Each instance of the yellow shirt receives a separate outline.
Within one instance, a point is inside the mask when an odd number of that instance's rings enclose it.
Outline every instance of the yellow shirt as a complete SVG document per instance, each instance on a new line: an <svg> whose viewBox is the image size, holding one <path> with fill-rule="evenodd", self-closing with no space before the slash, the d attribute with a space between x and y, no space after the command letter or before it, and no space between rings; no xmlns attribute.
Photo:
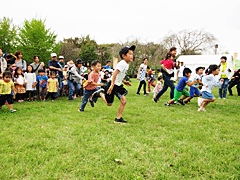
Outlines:
<svg viewBox="0 0 240 180"><path fill-rule="evenodd" d="M221 74L221 78L227 78L226 74L224 74L225 69L227 68L227 62L223 63L220 64L224 67L223 68L222 70L223 74Z"/></svg>
<svg viewBox="0 0 240 180"><path fill-rule="evenodd" d="M47 83L48 81L48 92L57 92L57 86L56 86L58 81L59 80L55 79L49 78L51 79L48 79Z"/></svg>
<svg viewBox="0 0 240 180"><path fill-rule="evenodd" d="M0 94L4 95L9 94L11 94L11 87L15 86L14 85L13 81L11 79L10 82L7 83L3 80L1 80L0 83Z"/></svg>

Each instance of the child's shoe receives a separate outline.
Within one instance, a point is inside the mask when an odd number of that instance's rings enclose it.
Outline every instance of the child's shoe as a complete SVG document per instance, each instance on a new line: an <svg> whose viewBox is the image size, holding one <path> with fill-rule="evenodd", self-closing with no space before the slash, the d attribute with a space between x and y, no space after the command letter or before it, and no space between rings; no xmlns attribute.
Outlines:
<svg viewBox="0 0 240 180"><path fill-rule="evenodd" d="M92 94L92 97L101 97L100 94L105 92L106 91L102 88L96 91Z"/></svg>
<svg viewBox="0 0 240 180"><path fill-rule="evenodd" d="M136 95L140 95L140 93L136 93Z"/></svg>
<svg viewBox="0 0 240 180"><path fill-rule="evenodd" d="M158 103L158 100L155 98L152 100L156 103Z"/></svg>
<svg viewBox="0 0 240 180"><path fill-rule="evenodd" d="M89 100L91 107L94 107L94 103L92 99L93 98L89 98Z"/></svg>
<svg viewBox="0 0 240 180"><path fill-rule="evenodd" d="M12 110L14 109L10 110L12 114L13 113L17 111L16 110Z"/></svg>
<svg viewBox="0 0 240 180"><path fill-rule="evenodd" d="M163 105L168 106L169 106L171 105L167 102Z"/></svg>
<svg viewBox="0 0 240 180"><path fill-rule="evenodd" d="M82 111L80 107L78 110L80 112L84 112L83 109Z"/></svg>
<svg viewBox="0 0 240 180"><path fill-rule="evenodd" d="M55 100L52 99L51 101L53 102Z"/></svg>
<svg viewBox="0 0 240 180"><path fill-rule="evenodd" d="M178 101L181 105L185 105L185 104L182 99L179 99Z"/></svg>
<svg viewBox="0 0 240 180"><path fill-rule="evenodd" d="M146 93L145 92L144 96L148 96L150 94Z"/></svg>
<svg viewBox="0 0 240 180"><path fill-rule="evenodd" d="M116 118L115 119L114 123L127 123L127 121L124 121L122 117L120 119Z"/></svg>

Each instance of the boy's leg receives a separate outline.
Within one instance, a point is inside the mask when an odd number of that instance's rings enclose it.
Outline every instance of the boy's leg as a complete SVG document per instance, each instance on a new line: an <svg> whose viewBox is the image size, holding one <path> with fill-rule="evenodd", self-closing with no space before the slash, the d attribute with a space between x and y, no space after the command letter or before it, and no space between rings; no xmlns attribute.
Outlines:
<svg viewBox="0 0 240 180"><path fill-rule="evenodd" d="M68 80L69 89L69 93L68 100L73 100L73 95L74 89L73 82L72 82Z"/></svg>
<svg viewBox="0 0 240 180"><path fill-rule="evenodd" d="M127 103L126 98L124 95L120 100L121 102L118 112L117 119L120 119L122 116L123 111L126 104Z"/></svg>
<svg viewBox="0 0 240 180"><path fill-rule="evenodd" d="M84 109L87 103L89 98L92 94L93 93L89 90L85 89L84 94L81 105L81 107L80 107L83 112L84 110Z"/></svg>
<svg viewBox="0 0 240 180"><path fill-rule="evenodd" d="M105 96L104 92L103 94L102 92L100 95L103 100L107 106L112 106L112 104L109 104L106 99Z"/></svg>
<svg viewBox="0 0 240 180"><path fill-rule="evenodd" d="M232 93L232 88L235 84L236 86L236 84L230 81L228 88L229 94L230 96L234 95Z"/></svg>

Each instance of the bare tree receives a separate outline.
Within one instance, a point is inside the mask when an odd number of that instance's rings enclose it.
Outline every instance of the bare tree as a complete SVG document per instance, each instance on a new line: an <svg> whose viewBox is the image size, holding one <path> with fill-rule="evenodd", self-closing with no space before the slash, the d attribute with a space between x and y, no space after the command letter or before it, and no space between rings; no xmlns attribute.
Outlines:
<svg viewBox="0 0 240 180"><path fill-rule="evenodd" d="M166 46L168 49L174 46L178 48L179 49L181 54L185 55L196 54L200 54L207 50L215 45L217 39L210 33L203 30L195 30L193 31L183 30L179 32L171 34L172 35L167 36L163 39L162 44Z"/></svg>

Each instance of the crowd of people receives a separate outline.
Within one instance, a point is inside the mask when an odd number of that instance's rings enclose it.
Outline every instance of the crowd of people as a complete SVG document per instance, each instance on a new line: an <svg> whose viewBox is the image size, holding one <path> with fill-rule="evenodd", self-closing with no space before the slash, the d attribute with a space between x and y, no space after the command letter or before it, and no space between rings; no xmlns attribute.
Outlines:
<svg viewBox="0 0 240 180"><path fill-rule="evenodd" d="M132 86L130 82L124 79L127 71L129 67L129 63L133 61L133 54L136 46L124 47L120 50L119 54L122 59L117 65L114 71L111 67L111 61L107 61L105 67L97 60L92 61L90 66L89 62L83 62L81 59L65 61L63 56L60 55L57 59L57 53L51 53L51 58L47 65L40 61L40 57L36 55L32 57L34 62L28 63L23 59L23 55L21 51L16 51L14 55L5 53L5 55L0 48L0 108L7 103L11 112L15 112L13 105L14 100L18 102L39 100L44 101L48 99L52 101L62 96L68 96L68 100L72 101L78 97L82 97L82 104L78 111L83 112L88 101L93 108L99 97L101 97L107 106L112 106L114 99L114 95L121 101L117 117L114 122L117 123L127 123L123 120L122 115L126 102L126 96L128 92L123 86L122 83L128 86ZM192 98L198 97L198 103L199 107L198 111L206 111L205 108L209 103L215 101L212 91L213 87L219 86L219 98L225 99L227 94L227 89L232 96L232 87L237 86L238 97L240 94L240 69L232 77L233 71L227 62L227 58L223 55L220 65L212 65L208 68L200 67L196 68L196 75L192 80L191 77L192 70L184 66L184 62L176 62L177 49L173 47L168 52L164 60L160 61L161 69L159 73L155 70L150 68L147 64L149 58L144 58L142 63L138 69L137 78L139 82L139 86L136 94L139 95L143 85L144 96L149 95L149 92L153 91L153 101L157 103L170 86L170 100L164 104L167 106L181 104L189 104ZM177 70L177 78L178 83L176 87L173 80L175 67ZM153 83L157 80L156 85Z"/></svg>

